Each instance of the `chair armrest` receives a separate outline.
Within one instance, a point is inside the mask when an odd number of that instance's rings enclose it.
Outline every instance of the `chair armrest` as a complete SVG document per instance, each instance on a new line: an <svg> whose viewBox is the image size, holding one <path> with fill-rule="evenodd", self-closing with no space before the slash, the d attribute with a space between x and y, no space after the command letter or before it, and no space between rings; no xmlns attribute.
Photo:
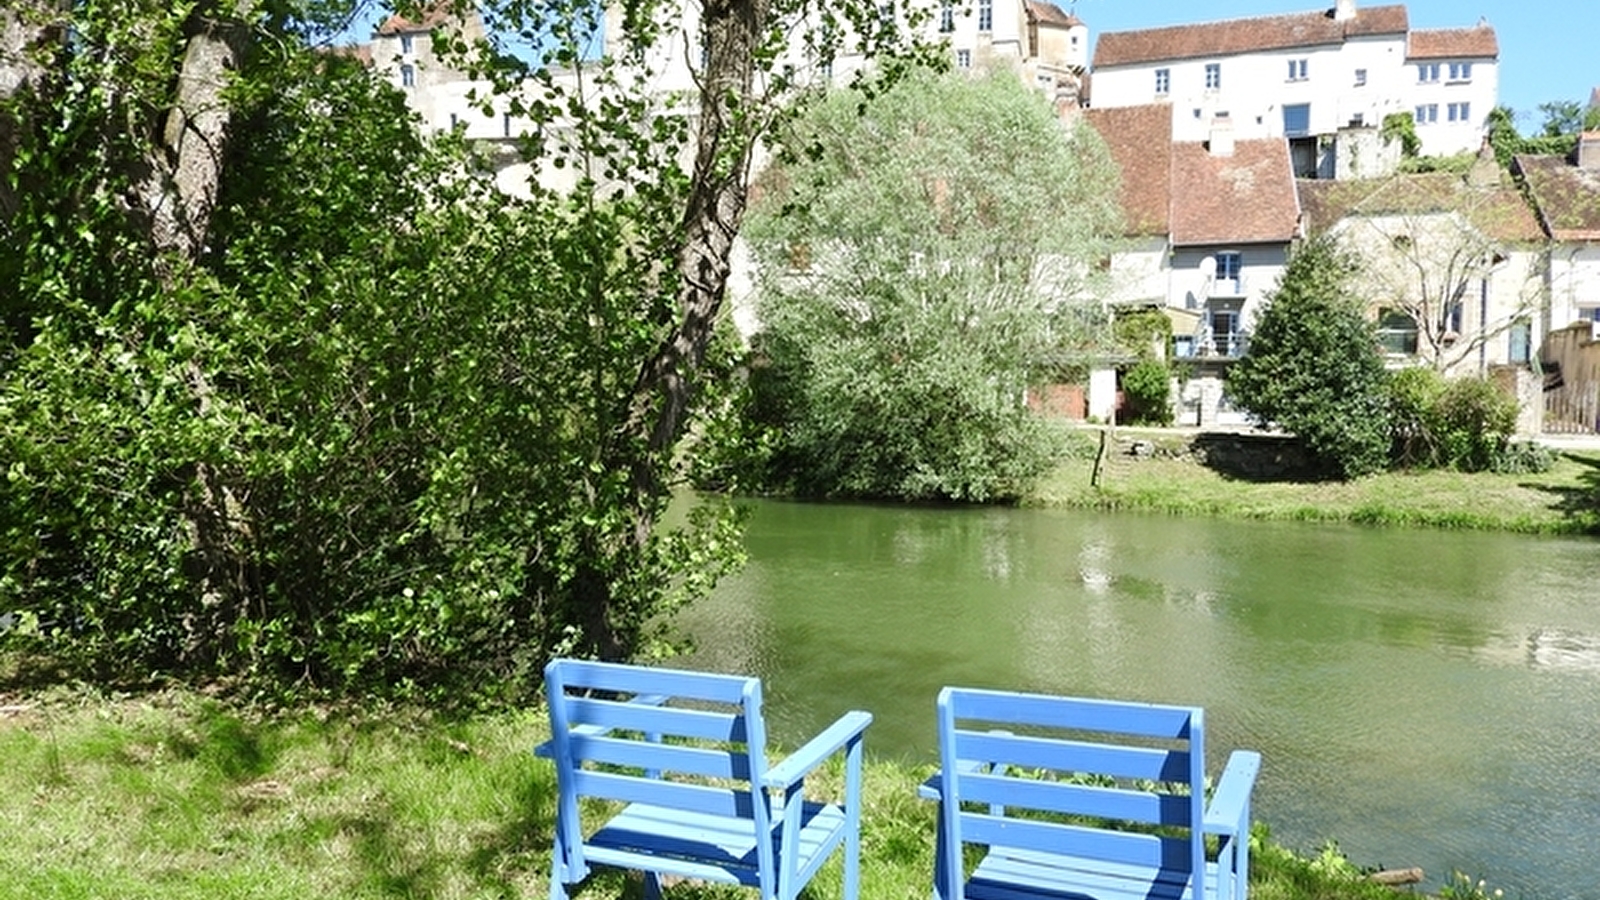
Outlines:
<svg viewBox="0 0 1600 900"><path fill-rule="evenodd" d="M1204 814L1203 824L1206 833L1235 836L1248 834L1249 823L1247 819L1250 795L1261 765L1261 756L1258 752L1241 750L1232 753Z"/></svg>
<svg viewBox="0 0 1600 900"><path fill-rule="evenodd" d="M626 702L633 704L652 706L661 706L669 699L669 695L637 695ZM553 757L554 749L554 741L552 737L537 745L532 752L536 757L548 759ZM585 735L603 735L611 729L592 725L581 725L572 729L570 733Z"/></svg>
<svg viewBox="0 0 1600 900"><path fill-rule="evenodd" d="M918 795L921 799L935 801L942 801L943 781L943 772L939 770L924 780L918 788ZM988 764L977 760L960 760L958 764L958 770L963 773L974 773L984 770Z"/></svg>
<svg viewBox="0 0 1600 900"><path fill-rule="evenodd" d="M799 781L825 759L859 737L872 720L872 714L862 711L852 711L847 713L797 751L769 769L764 780L764 787L771 789L778 788L787 789Z"/></svg>

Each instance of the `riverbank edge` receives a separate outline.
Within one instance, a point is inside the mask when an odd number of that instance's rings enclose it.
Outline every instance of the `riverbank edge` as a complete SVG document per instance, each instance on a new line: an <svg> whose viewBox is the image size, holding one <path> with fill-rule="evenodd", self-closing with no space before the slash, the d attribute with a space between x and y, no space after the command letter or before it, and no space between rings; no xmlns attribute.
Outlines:
<svg viewBox="0 0 1600 900"><path fill-rule="evenodd" d="M57 688L38 696L0 695L0 818L9 834L0 851L0 900L61 896L110 896L175 900L240 896L271 900L308 896L478 898L543 895L548 886L554 773L528 751L549 735L542 708L446 718L421 709L296 707L266 714L183 689L107 697L86 689ZM867 765L863 818L863 899L881 900L927 895L934 839L934 806L917 798L917 787L933 770L933 763L871 759ZM1258 900L1374 900L1396 895L1368 881L1331 843L1303 855L1276 843L1259 824L1252 840L1252 896ZM636 896L638 885L603 877L583 892L595 900ZM724 888L683 885L673 891L676 900L718 900L749 895ZM809 894L815 900L838 900L837 860ZM842 773L837 765L813 787L825 797L837 791Z"/></svg>
<svg viewBox="0 0 1600 900"><path fill-rule="evenodd" d="M1073 450L1022 499L1021 506L1269 521L1295 521L1393 527L1496 531L1536 535L1600 536L1600 447L1551 445L1556 464L1546 473L1471 473L1443 470L1386 472L1349 482L1235 478L1207 466L1192 450L1199 439L1216 433L1185 429L1115 428L1094 484L1097 448L1102 428L1075 429L1070 439Z"/></svg>

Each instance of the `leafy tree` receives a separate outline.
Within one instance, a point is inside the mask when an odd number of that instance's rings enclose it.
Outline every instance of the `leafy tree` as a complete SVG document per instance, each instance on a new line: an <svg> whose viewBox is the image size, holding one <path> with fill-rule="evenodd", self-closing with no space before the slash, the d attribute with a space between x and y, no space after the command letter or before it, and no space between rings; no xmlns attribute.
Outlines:
<svg viewBox="0 0 1600 900"><path fill-rule="evenodd" d="M572 191L537 190L524 202L490 194L464 146L419 138L399 98L346 58L311 50L337 25L308 13L348 4L22 1L0 11L0 279L9 287L0 362L0 630L109 674L250 675L263 684L485 697L528 692L551 653L622 657L649 649L661 618L738 560L732 516L701 506L685 530L656 528L679 477L678 439L718 397L713 342L753 144L769 122L755 84L798 10L754 0L703 3L700 17L708 43L695 117L658 114L663 102L631 85L677 5L625 2L614 55L588 62L579 50L599 37L601 9L587 2L490 5L497 34L537 34L547 58L519 64L489 45L456 47L483 74L546 88L525 93L519 111L542 126L527 139L538 159L582 173ZM878 22L876 11L847 4L841 20ZM593 66L582 78L558 78L554 66Z"/></svg>
<svg viewBox="0 0 1600 900"><path fill-rule="evenodd" d="M1496 107L1488 116L1488 140L1501 167L1508 167L1514 155L1550 155L1565 156L1573 151L1580 132L1600 127L1600 108L1584 109L1575 102L1557 101L1539 105L1545 117L1540 133L1528 136L1520 134L1515 124L1516 113L1508 107Z"/></svg>
<svg viewBox="0 0 1600 900"><path fill-rule="evenodd" d="M1383 469L1390 442L1384 390L1386 375L1372 324L1364 317L1362 301L1352 293L1351 282L1360 265L1330 238L1316 237L1297 248L1259 318L1246 354L1228 373L1228 389L1240 406L1262 425L1276 425L1297 436L1326 474L1345 480Z"/></svg>
<svg viewBox="0 0 1600 900"><path fill-rule="evenodd" d="M1031 373L1106 341L1106 324L1096 305L1086 303L1086 274L1107 249L1114 216L1114 176L1103 146L1087 127L1064 128L1045 101L1007 71L978 77L920 71L863 105L850 95L832 94L798 122L786 146L799 150L768 172L748 230L761 273L755 390L757 419L775 430L770 480L775 487L810 495L977 501L1015 497L1054 455L1050 431L1022 405Z"/></svg>

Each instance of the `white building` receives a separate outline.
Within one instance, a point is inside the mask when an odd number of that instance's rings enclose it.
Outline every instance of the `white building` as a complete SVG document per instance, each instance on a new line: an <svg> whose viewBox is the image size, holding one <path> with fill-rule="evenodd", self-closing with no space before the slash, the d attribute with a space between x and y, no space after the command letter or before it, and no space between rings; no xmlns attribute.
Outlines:
<svg viewBox="0 0 1600 900"><path fill-rule="evenodd" d="M1389 5L1358 9L1355 0L1339 0L1332 10L1217 21L1100 35L1093 56L1089 105L1106 109L1162 102L1170 105L1175 141L1204 141L1215 118L1226 114L1240 139L1280 137L1290 140L1297 175L1333 177L1333 158L1328 151L1341 128L1378 126L1393 113L1411 113L1423 154L1440 155L1477 150L1498 95L1498 47L1494 30L1484 22L1465 29L1411 30L1405 6Z"/></svg>

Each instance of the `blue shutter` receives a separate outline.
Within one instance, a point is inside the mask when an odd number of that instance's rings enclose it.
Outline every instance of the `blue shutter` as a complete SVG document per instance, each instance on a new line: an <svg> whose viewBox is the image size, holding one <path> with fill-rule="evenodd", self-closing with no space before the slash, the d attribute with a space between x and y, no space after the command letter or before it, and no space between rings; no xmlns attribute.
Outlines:
<svg viewBox="0 0 1600 900"><path fill-rule="evenodd" d="M1284 132L1286 137L1298 137L1310 135L1310 104L1297 104L1283 106Z"/></svg>

